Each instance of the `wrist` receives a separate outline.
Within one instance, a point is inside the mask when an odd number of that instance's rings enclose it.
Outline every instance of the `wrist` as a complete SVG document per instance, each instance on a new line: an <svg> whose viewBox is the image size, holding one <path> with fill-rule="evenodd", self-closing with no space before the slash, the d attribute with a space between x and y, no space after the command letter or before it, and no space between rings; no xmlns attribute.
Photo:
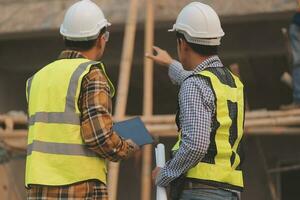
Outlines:
<svg viewBox="0 0 300 200"><path fill-rule="evenodd" d="M174 59L169 59L171 60L168 60L165 64L166 67L170 68L175 61Z"/></svg>
<svg viewBox="0 0 300 200"><path fill-rule="evenodd" d="M166 61L165 66L169 67L174 61L174 60L170 58L171 59L167 60L167 63Z"/></svg>

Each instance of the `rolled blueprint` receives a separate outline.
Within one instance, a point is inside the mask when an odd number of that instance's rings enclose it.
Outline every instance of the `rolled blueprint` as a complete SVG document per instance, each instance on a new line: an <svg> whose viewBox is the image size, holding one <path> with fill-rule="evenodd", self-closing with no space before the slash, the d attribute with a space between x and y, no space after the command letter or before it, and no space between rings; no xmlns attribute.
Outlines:
<svg viewBox="0 0 300 200"><path fill-rule="evenodd" d="M165 147L162 143L158 144L156 148L155 147L156 163L157 167L161 167L160 168L164 167L165 163ZM157 200L167 200L167 196L166 189L163 187L161 187L157 186L156 199Z"/></svg>

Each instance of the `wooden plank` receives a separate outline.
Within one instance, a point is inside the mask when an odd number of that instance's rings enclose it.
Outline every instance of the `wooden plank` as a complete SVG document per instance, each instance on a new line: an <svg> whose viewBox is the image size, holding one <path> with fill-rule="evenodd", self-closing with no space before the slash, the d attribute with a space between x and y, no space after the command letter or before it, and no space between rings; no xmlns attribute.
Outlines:
<svg viewBox="0 0 300 200"><path fill-rule="evenodd" d="M125 116L127 104L129 84L132 62L134 46L135 38L137 17L138 5L138 0L131 0L126 24L124 38L123 43L122 56L120 66L120 71L117 94L115 110L115 120L119 121L123 119ZM108 192L110 200L116 200L117 198L118 185L119 163L109 162L108 183Z"/></svg>
<svg viewBox="0 0 300 200"><path fill-rule="evenodd" d="M15 130L5 131L0 129L0 139L5 139L20 138L27 138L27 132L29 131L25 130Z"/></svg>
<svg viewBox="0 0 300 200"><path fill-rule="evenodd" d="M21 195L16 186L16 184L12 172L8 163L3 163L5 164L0 164L0 178L1 176L0 183L0 199L7 200L22 200Z"/></svg>
<svg viewBox="0 0 300 200"><path fill-rule="evenodd" d="M9 191L9 180L8 175L4 167L4 164L1 164L0 167L0 178L1 176L0 183L0 199L8 199L9 193L8 195Z"/></svg>
<svg viewBox="0 0 300 200"><path fill-rule="evenodd" d="M142 119L144 123L149 124L155 124L160 123L158 124L167 123L175 123L175 115L154 115L150 116L142 116L141 119Z"/></svg>
<svg viewBox="0 0 300 200"><path fill-rule="evenodd" d="M143 115L148 117L152 116L153 110L153 61L144 57L144 80L143 111ZM141 199L146 200L151 200L151 178L152 156L152 145L145 145L143 148L142 172L141 181L142 185L141 190ZM146 6L145 29L145 36L144 49L145 53L152 51L154 36L154 19L153 0L146 0Z"/></svg>
<svg viewBox="0 0 300 200"><path fill-rule="evenodd" d="M27 124L27 120L28 120L26 116L16 116L4 115L0 115L0 122L4 122L3 123L8 119L11 119L12 120L14 124L20 124L25 125Z"/></svg>
<svg viewBox="0 0 300 200"><path fill-rule="evenodd" d="M264 127L251 127L247 128L247 126L244 131L246 135L295 135L300 134L300 128L298 127L291 127L275 126L271 126L267 127L268 126Z"/></svg>
<svg viewBox="0 0 300 200"><path fill-rule="evenodd" d="M0 128L0 140L4 145L5 148L9 151L26 151L27 145L27 137L28 131L26 130L1 130Z"/></svg>
<svg viewBox="0 0 300 200"><path fill-rule="evenodd" d="M246 112L245 117L246 121L254 120L259 119L263 119L263 118L267 119L272 118L276 118L281 117L279 118L291 117L295 117L300 116L300 109L294 109L292 110L276 110L272 111L264 110L252 111ZM147 124L154 124L175 123L175 115L170 114L168 115L161 115L145 116L141 116L141 119ZM131 118L135 116L133 116L128 116L125 118Z"/></svg>
<svg viewBox="0 0 300 200"><path fill-rule="evenodd" d="M249 127L268 126L286 126L299 125L300 123L300 116L288 116L284 117L277 117L265 118L246 120L245 123L245 127Z"/></svg>
<svg viewBox="0 0 300 200"><path fill-rule="evenodd" d="M291 110L277 110L273 111L263 110L256 111L246 112L245 118L249 120L250 119L264 118L271 117L282 117L291 116L300 115L300 109L293 109Z"/></svg>

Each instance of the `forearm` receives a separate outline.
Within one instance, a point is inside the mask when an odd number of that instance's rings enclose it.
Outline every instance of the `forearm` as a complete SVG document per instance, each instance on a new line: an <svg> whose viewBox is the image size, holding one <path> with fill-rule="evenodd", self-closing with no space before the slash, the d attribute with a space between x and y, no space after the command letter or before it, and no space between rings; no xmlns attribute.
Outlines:
<svg viewBox="0 0 300 200"><path fill-rule="evenodd" d="M110 88L106 78L98 68L93 68L87 76L83 79L81 95L79 103L79 107L81 112L81 132L82 138L87 147L97 153L101 157L113 161L118 161L124 159L128 157L133 153L134 147L123 139L115 132L112 130L113 122L111 112L112 103L111 101Z"/></svg>
<svg viewBox="0 0 300 200"><path fill-rule="evenodd" d="M111 117L107 116L101 116L102 120L107 122L102 127L94 131L92 135L87 130L93 129L98 122L98 119L94 119L90 121L87 121L82 124L82 131L82 137L84 141L88 148L95 152L101 157L109 160L110 161L119 161L127 158L134 152L134 147L132 146L123 139L115 132L112 129L112 124Z"/></svg>
<svg viewBox="0 0 300 200"><path fill-rule="evenodd" d="M181 85L185 79L191 75L192 73L192 71L188 71L184 70L182 64L176 60L172 60L174 61L169 65L169 69L168 73L171 80L173 84L177 85Z"/></svg>
<svg viewBox="0 0 300 200"><path fill-rule="evenodd" d="M86 112L81 115L83 120L81 125L82 129L82 136L83 140L87 147L97 153L101 157L107 159L111 161L118 161L126 158L130 156L134 151L134 147L129 144L114 131L112 130L113 122L112 117L109 111L102 105L94 105L92 104L87 106Z"/></svg>
<svg viewBox="0 0 300 200"><path fill-rule="evenodd" d="M158 185L164 187L168 186L170 182L177 178L181 175L184 174L190 169L194 166L198 164L204 156L205 154L202 153L202 150L189 148L186 144L181 144L181 146L177 153L175 154L174 158L167 162L165 166L161 170L156 180L156 185Z"/></svg>
<svg viewBox="0 0 300 200"><path fill-rule="evenodd" d="M166 186L172 181L188 171L190 169L198 164L206 154L209 147L210 128L206 127L203 129L197 132L195 130L196 127L192 127L189 129L183 127L181 135L182 137L180 147L176 153L175 152L174 158L167 162L165 166L161 171L156 181L156 184L162 186Z"/></svg>

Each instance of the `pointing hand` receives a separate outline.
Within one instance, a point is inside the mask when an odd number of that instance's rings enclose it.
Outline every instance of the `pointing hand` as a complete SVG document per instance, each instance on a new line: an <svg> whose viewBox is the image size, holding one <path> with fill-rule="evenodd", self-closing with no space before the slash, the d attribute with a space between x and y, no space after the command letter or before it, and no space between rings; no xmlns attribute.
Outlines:
<svg viewBox="0 0 300 200"><path fill-rule="evenodd" d="M153 46L153 48L157 54L155 55L148 53L147 52L145 56L150 59L151 59L156 63L161 65L166 66L168 67L172 62L173 60L171 56L170 56L168 52L156 46Z"/></svg>

